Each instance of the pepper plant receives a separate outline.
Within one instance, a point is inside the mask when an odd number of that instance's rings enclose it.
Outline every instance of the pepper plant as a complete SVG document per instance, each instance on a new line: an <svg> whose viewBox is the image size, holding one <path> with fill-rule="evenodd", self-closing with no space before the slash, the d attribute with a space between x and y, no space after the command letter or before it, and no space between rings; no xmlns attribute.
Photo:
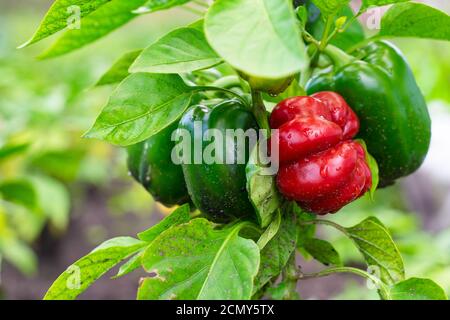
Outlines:
<svg viewBox="0 0 450 320"><path fill-rule="evenodd" d="M119 237L107 241L69 267L48 290L45 299L74 299L114 266L121 264L116 277L122 277L140 267L149 273L138 285L137 299L298 299L297 283L305 279L340 273L351 273L365 278L376 287L381 299L447 299L444 292L433 280L406 277L402 257L387 228L374 216L352 226L342 226L318 215L333 213L366 193L376 201L376 191L417 170L428 151L431 125L425 101L407 62L399 50L385 38L412 37L450 41L450 17L444 12L423 4L402 0L364 0L355 14L349 0L313 1L269 0L116 0L110 1L56 0L33 37L24 46L31 45L67 27L75 5L80 18L79 29L71 25L40 58L51 58L73 51L102 37L138 16L177 7L194 12L199 18L193 23L169 32L143 49L125 53L99 81L97 85L116 85L115 91L85 137L103 140L128 149L130 173L157 199L167 206L178 206L166 219L133 237ZM279 148L280 171L271 173L256 151L242 157L244 163L174 163L172 155L174 149L173 134L184 131L192 134L200 147L186 158L194 157L207 149L203 136L195 134L195 120L202 130L213 129L222 134L229 129L265 129L254 147L269 144ZM316 225L335 228L351 239L367 263L367 270L344 266L334 246L316 235ZM373 6L392 5L381 20L381 29L375 34L367 37L358 18ZM314 273L304 273L296 260L297 253L314 258L327 267ZM231 151L236 149L236 141L231 141ZM241 157L234 152L232 160Z"/></svg>

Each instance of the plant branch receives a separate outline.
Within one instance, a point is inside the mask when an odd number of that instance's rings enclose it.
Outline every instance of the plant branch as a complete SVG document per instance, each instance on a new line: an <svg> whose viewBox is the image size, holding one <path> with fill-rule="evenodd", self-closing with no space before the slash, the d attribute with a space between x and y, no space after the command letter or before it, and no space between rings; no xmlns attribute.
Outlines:
<svg viewBox="0 0 450 320"><path fill-rule="evenodd" d="M335 28L331 35L329 36L327 41L328 43L335 37L337 33L345 32L351 24L352 24L366 11L360 9L357 14L353 15L345 24L342 28Z"/></svg>
<svg viewBox="0 0 450 320"><path fill-rule="evenodd" d="M320 46L320 42L315 39L305 28L301 27L302 31L303 38L306 42L314 44L318 49Z"/></svg>
<svg viewBox="0 0 450 320"><path fill-rule="evenodd" d="M226 93L231 95L235 97L246 106L248 106L248 102L241 96L235 92L231 90L225 88L212 86L198 86L194 87L195 92L196 91L218 91Z"/></svg>
<svg viewBox="0 0 450 320"><path fill-rule="evenodd" d="M388 287L378 278L361 269L349 267L332 267L315 273L308 274L304 274L300 273L300 280L311 278L327 276L334 273L352 273L368 279L372 281L377 287L379 291L380 297L385 300L389 300L390 298ZM334 228L347 235L348 235L346 228L332 221L319 219L304 222L301 224L310 224L325 225L330 226Z"/></svg>
<svg viewBox="0 0 450 320"><path fill-rule="evenodd" d="M315 220L314 220L302 222L302 224L310 224L327 225L333 227L338 230L345 234L347 234L347 230L342 226L334 222L329 220L317 219Z"/></svg>
<svg viewBox="0 0 450 320"><path fill-rule="evenodd" d="M330 31L334 22L335 14L332 14L327 17L325 28L323 33L322 38L320 42L319 51L321 51L322 52L326 47L328 43L328 39Z"/></svg>
<svg viewBox="0 0 450 320"><path fill-rule="evenodd" d="M212 83L212 86L224 88L240 87L241 86L241 82L239 77L235 75L230 75L221 78Z"/></svg>
<svg viewBox="0 0 450 320"><path fill-rule="evenodd" d="M251 88L252 104L252 111L257 121L260 128L266 130L268 135L270 135L270 126L268 121L268 117L266 109L260 92L256 90L252 89Z"/></svg>
<svg viewBox="0 0 450 320"><path fill-rule="evenodd" d="M299 280L304 280L313 278L324 277L336 273L351 273L367 279L373 282L376 286L379 291L380 295L382 299L389 300L389 296L390 298L388 287L378 278L361 269L350 267L332 267L320 271L315 273L305 274L299 274Z"/></svg>
<svg viewBox="0 0 450 320"><path fill-rule="evenodd" d="M351 56L344 51L332 45L328 45L324 50L324 53L329 56L329 57L334 63L335 67L340 67L347 64L353 60L356 59L352 56Z"/></svg>

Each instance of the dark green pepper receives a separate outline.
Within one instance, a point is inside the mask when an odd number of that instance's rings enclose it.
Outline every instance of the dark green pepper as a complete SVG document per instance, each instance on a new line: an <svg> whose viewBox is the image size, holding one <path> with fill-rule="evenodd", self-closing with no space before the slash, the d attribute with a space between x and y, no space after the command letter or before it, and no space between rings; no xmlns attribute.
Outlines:
<svg viewBox="0 0 450 320"><path fill-rule="evenodd" d="M236 218L250 217L254 216L254 211L246 189L246 179L245 168L249 157L250 149L248 138L245 144L245 163L238 163L237 157L240 150L232 154L233 161L226 162L206 163L203 156L207 147L214 139L207 141L203 138L208 129L215 129L225 137L227 129L259 130L254 116L239 101L231 100L221 103L211 108L204 106L194 106L183 116L179 124L179 133L182 137L182 131L189 133L190 137L191 155L188 159L183 159L182 167L188 191L195 206L202 212L216 222L226 222ZM235 138L226 148L223 140L223 155L238 148ZM197 165L194 158L200 156L200 164L197 159ZM199 129L195 130L196 124Z"/></svg>
<svg viewBox="0 0 450 320"><path fill-rule="evenodd" d="M335 63L335 70L323 73L311 79L307 85L308 94L323 91L333 91L340 94L357 114L361 123L359 138L365 139L369 152L377 159L380 170L380 186L392 184L396 179L410 174L419 168L428 152L431 135L431 123L426 103L409 66L399 50L390 43L382 41L375 41L355 53L356 59L347 55L338 49L331 46L327 53Z"/></svg>
<svg viewBox="0 0 450 320"><path fill-rule="evenodd" d="M128 154L128 167L131 174L137 181L143 185L146 189L156 200L169 207L175 205L186 203L190 201L183 175L181 166L174 163L171 158L172 150L176 143L171 140L171 135L177 128L178 123L176 122L165 129L146 140L140 143L131 146L127 148Z"/></svg>

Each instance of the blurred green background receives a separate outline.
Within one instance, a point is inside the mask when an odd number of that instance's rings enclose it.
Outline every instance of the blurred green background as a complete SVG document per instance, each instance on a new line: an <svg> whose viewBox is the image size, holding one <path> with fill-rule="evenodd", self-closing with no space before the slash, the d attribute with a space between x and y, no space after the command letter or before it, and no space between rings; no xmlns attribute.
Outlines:
<svg viewBox="0 0 450 320"><path fill-rule="evenodd" d="M53 281L69 265L104 240L119 235L133 235L158 221L167 210L155 204L147 193L127 176L124 151L99 141L81 139L81 135L87 130L106 101L113 87L93 87L97 80L123 52L144 47L169 30L194 20L197 16L185 10L176 9L143 16L94 44L69 55L52 60L40 61L34 59L53 39L22 50L15 49L32 35L52 1L16 1L0 0L0 299L40 299ZM450 147L450 43L422 40L403 39L396 42L405 54L427 99L433 120L433 137L430 153L421 170L394 186L377 192L375 200L361 199L331 218L347 227L370 215L375 215L389 227L403 254L408 276L430 277L450 292L450 165ZM350 275L336 275L330 277L299 282L299 290L304 299L377 299L376 291L367 289L363 282ZM141 274L137 273L117 280L104 277L82 295L83 299L134 299ZM328 229L320 228L319 235L336 243L336 247L348 265L363 267L362 260L349 241ZM305 271L317 270L321 265L299 258ZM362 17L363 23L370 27L377 18L377 11ZM450 13L450 4L435 0L426 2Z"/></svg>

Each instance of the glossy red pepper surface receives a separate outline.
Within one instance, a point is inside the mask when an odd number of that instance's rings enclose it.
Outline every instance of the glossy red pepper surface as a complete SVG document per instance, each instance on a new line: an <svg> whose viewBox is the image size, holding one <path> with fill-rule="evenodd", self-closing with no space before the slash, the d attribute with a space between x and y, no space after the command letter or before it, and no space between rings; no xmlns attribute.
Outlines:
<svg viewBox="0 0 450 320"><path fill-rule="evenodd" d="M356 115L341 96L333 92L320 92L310 96L305 96L289 98L279 103L272 112L270 119L271 128L280 130L272 138L278 139L280 169L277 176L277 184L280 191L286 198L297 201L303 209L319 214L333 213L361 196L371 188L372 182L371 172L367 163L365 151L361 144L352 140L359 131L359 121Z"/></svg>

